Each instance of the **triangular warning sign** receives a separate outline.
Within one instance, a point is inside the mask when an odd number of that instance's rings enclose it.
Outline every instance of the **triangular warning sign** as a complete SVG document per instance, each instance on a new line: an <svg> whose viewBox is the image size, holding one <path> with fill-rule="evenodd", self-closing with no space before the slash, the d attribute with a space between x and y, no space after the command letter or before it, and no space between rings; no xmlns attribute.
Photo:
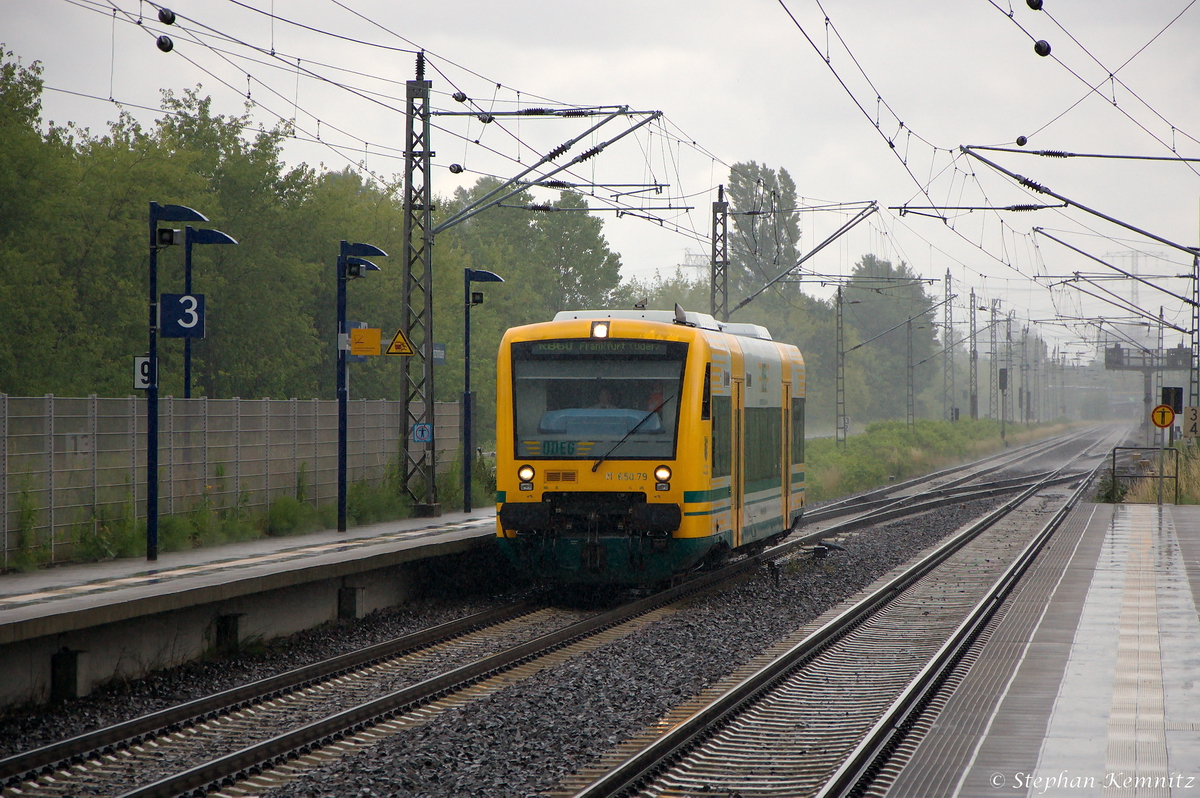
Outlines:
<svg viewBox="0 0 1200 798"><path fill-rule="evenodd" d="M395 355L411 356L416 353L414 348L403 332L403 330L398 330L384 354Z"/></svg>

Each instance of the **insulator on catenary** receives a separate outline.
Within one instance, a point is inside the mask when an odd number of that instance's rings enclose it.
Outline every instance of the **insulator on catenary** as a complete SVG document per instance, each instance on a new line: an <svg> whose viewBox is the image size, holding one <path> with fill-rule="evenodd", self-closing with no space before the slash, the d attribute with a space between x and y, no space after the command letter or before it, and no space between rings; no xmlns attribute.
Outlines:
<svg viewBox="0 0 1200 798"><path fill-rule="evenodd" d="M564 181L554 180L540 182L541 187L560 189L567 189L571 185Z"/></svg>
<svg viewBox="0 0 1200 798"><path fill-rule="evenodd" d="M550 212L555 210L553 206L547 203L545 204L536 204L530 205L528 209L531 211L542 212Z"/></svg>
<svg viewBox="0 0 1200 798"><path fill-rule="evenodd" d="M1016 205L1008 206L1005 210L1012 211L1032 211L1041 209L1046 206L1031 204L1027 205Z"/></svg>
<svg viewBox="0 0 1200 798"><path fill-rule="evenodd" d="M1037 11L1042 10L1043 4L1043 0L1026 0L1028 6L1033 10Z"/></svg>
<svg viewBox="0 0 1200 798"><path fill-rule="evenodd" d="M464 167L460 164L456 163L449 164L449 171L453 174L459 174L464 171Z"/></svg>
<svg viewBox="0 0 1200 798"><path fill-rule="evenodd" d="M547 160L553 160L569 150L570 146L569 144L562 144L552 150L547 156Z"/></svg>
<svg viewBox="0 0 1200 798"><path fill-rule="evenodd" d="M1038 40L1034 46L1035 53L1042 57L1048 56L1051 52L1051 46L1046 40Z"/></svg>
<svg viewBox="0 0 1200 798"><path fill-rule="evenodd" d="M156 45L161 52L168 53L173 50L173 42L169 36L162 35L157 38Z"/></svg>
<svg viewBox="0 0 1200 798"><path fill-rule="evenodd" d="M477 119L484 124L489 124L494 121L494 117L490 114L486 113L482 113L477 115Z"/></svg>
<svg viewBox="0 0 1200 798"><path fill-rule="evenodd" d="M544 108L527 108L518 110L521 115L545 115L551 113L550 109Z"/></svg>
<svg viewBox="0 0 1200 798"><path fill-rule="evenodd" d="M1063 151L1043 150L1039 154L1046 157L1061 158L1066 158L1071 157L1069 153Z"/></svg>
<svg viewBox="0 0 1200 798"><path fill-rule="evenodd" d="M158 10L158 18L161 23L165 25L172 25L176 20L176 14L168 8L163 7Z"/></svg>
<svg viewBox="0 0 1200 798"><path fill-rule="evenodd" d="M1026 136L1021 135L1016 138L1016 144L1021 147L1024 147L1027 143L1028 140Z"/></svg>
<svg viewBox="0 0 1200 798"><path fill-rule="evenodd" d="M1020 184L1039 193L1047 193L1047 189L1039 184L1026 178L1020 178Z"/></svg>
<svg viewBox="0 0 1200 798"><path fill-rule="evenodd" d="M463 103L468 99L465 93L461 91L457 91L452 94L452 97L456 102Z"/></svg>
<svg viewBox="0 0 1200 798"><path fill-rule="evenodd" d="M578 160L581 162L597 155L603 150L603 147L597 146L579 156Z"/></svg>

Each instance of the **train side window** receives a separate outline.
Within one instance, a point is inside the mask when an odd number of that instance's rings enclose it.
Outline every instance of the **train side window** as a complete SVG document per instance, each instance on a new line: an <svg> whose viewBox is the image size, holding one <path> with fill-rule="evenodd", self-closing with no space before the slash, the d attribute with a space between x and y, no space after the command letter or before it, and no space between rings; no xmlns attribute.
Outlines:
<svg viewBox="0 0 1200 798"><path fill-rule="evenodd" d="M731 430L732 408L732 396L712 396L713 457L713 477L717 478L730 476L732 463Z"/></svg>
<svg viewBox="0 0 1200 798"><path fill-rule="evenodd" d="M703 381L703 388L701 414L701 420L709 420L711 417L711 363L706 363Z"/></svg>
<svg viewBox="0 0 1200 798"><path fill-rule="evenodd" d="M781 455L784 445L782 430L782 414L779 408L747 407L745 411L745 443L747 454L753 452L757 456L747 456L745 470L746 491L751 493L750 483L772 481L777 485L781 474ZM769 453L777 453L773 457Z"/></svg>
<svg viewBox="0 0 1200 798"><path fill-rule="evenodd" d="M791 451L793 464L799 464L804 462L805 452L804 422L805 418L805 398L793 398L791 410L792 414L792 432Z"/></svg>

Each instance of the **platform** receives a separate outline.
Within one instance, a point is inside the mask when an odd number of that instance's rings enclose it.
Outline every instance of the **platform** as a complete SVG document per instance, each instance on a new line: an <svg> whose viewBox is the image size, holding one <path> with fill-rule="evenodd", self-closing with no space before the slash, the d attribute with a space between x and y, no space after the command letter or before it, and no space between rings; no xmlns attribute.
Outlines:
<svg viewBox="0 0 1200 798"><path fill-rule="evenodd" d="M133 676L148 669L172 665L247 638L267 639L342 617L358 617L377 608L401 603L417 589L409 572L417 561L463 553L494 542L494 507L469 513L451 513L435 519L416 518L303 535L269 538L203 549L163 553L155 563L136 558L63 566L33 572L0 574L0 704L48 698L52 688L83 695L96 683L112 676ZM51 658L65 649L76 664L69 685L52 685Z"/></svg>
<svg viewBox="0 0 1200 798"><path fill-rule="evenodd" d="M1086 504L1077 507L1011 598L1001 618L995 621L976 661L958 675L961 682L886 794L894 796L1072 796L1200 796L1200 582L1200 507Z"/></svg>

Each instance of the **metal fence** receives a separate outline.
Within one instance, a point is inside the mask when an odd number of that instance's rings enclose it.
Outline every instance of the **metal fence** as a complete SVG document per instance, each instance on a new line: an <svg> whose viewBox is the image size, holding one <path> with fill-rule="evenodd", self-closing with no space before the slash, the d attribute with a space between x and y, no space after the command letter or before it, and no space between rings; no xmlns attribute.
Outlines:
<svg viewBox="0 0 1200 798"><path fill-rule="evenodd" d="M4 548L0 567L7 568L14 553L36 545L50 562L69 561L79 536L102 517L116 517L131 507L138 517L144 517L146 488L146 406L143 397L115 398L12 397L0 393L0 532ZM295 496L302 481L304 499L315 506L336 502L337 466L337 402L333 400L180 399L169 397L159 400L159 512L164 515L187 513L203 500L220 507L238 504L251 511L265 511L272 500L282 495ZM348 411L348 479L378 483L398 456L402 402L382 400L350 400ZM459 404L437 403L435 417L439 470L448 468L459 444Z"/></svg>

